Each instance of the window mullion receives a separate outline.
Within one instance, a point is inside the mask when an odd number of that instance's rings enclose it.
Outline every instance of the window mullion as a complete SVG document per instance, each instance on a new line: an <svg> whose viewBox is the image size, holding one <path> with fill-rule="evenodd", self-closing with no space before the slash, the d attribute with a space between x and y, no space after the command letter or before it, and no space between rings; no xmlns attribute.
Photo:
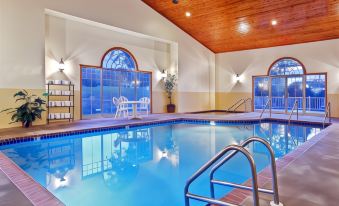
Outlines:
<svg viewBox="0 0 339 206"><path fill-rule="evenodd" d="M303 100L302 102L303 114L307 113L306 112L306 75L304 75L302 76L303 80L302 78L303 82L303 88L302 86L303 92Z"/></svg>
<svg viewBox="0 0 339 206"><path fill-rule="evenodd" d="M288 77L285 77L285 101L284 99L285 105L285 114L287 114L288 110L288 97L289 99L288 94L288 87L287 80L288 82Z"/></svg>

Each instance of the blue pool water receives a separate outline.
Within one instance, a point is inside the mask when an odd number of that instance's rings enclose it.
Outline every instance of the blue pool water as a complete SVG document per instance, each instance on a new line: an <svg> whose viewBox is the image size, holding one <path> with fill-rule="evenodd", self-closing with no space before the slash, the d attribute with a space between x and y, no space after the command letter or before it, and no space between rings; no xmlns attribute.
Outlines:
<svg viewBox="0 0 339 206"><path fill-rule="evenodd" d="M184 198L183 189L187 178L225 146L232 144L238 144L250 136L259 136L269 141L273 148L278 159L320 132L321 128L301 126L291 126L275 123L268 123L241 125L220 125L214 126L205 124L181 123L173 123L154 126L138 127L126 130L124 129L98 133L92 133L4 146L0 149L25 171L67 205L98 206L104 205L135 206L179 206L184 205ZM215 175L219 179L240 183L246 181L250 176L249 167L243 157L239 154L219 170ZM253 154L256 162L257 170L261 170L269 164L269 159L265 148L257 143L249 146L249 150ZM192 192L202 195L209 195L209 187L207 175L202 175L192 186ZM228 192L230 188L216 187L217 197L221 197ZM199 202L192 201L192 205L206 205Z"/></svg>

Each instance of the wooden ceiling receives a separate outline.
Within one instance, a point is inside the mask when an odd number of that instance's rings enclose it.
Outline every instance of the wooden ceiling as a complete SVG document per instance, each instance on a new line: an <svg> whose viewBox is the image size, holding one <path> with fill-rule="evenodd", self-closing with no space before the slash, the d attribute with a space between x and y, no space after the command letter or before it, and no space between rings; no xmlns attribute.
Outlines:
<svg viewBox="0 0 339 206"><path fill-rule="evenodd" d="M142 0L148 5L171 21L215 53L252 49L285 45L339 38L339 0L179 0L179 4L173 4L171 0ZM276 19L277 25L273 26L271 21ZM190 17L184 16L187 11L191 13Z"/></svg>

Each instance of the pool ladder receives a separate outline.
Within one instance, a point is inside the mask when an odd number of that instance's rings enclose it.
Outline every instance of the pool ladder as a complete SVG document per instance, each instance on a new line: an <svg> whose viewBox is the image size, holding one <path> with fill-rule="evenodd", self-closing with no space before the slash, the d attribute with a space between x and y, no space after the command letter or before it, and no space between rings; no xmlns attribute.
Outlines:
<svg viewBox="0 0 339 206"><path fill-rule="evenodd" d="M259 192L273 195L273 201L269 202L271 206L284 206L279 200L278 186L277 179L275 158L274 153L269 143L265 140L258 137L250 137L244 141L241 145L230 145L226 147L206 163L199 169L187 180L184 191L185 199L185 206L190 206L190 199L192 199L212 204L224 206L237 206L234 204L230 203L216 199L215 198L215 192L214 185L219 185L231 187L246 190L253 191L253 206L259 206ZM247 186L218 180L214 178L214 173L223 165L229 160L237 154L238 152L242 153L246 158L250 164L252 181L252 187ZM257 173L255 163L253 157L245 147L252 142L257 142L261 143L268 149L270 156L272 176L272 190L259 188L258 187ZM209 175L210 183L210 189L211 197L207 197L194 194L190 193L189 190L190 185L212 165L214 165L211 170ZM233 151L225 157L224 158L225 153Z"/></svg>
<svg viewBox="0 0 339 206"><path fill-rule="evenodd" d="M252 106L252 100L251 98L243 99L244 98L240 99L236 102L230 107L225 111L230 112L236 112L236 111L240 106L244 105L244 112L247 112L247 105L249 101ZM249 113L251 111L250 107L249 109Z"/></svg>
<svg viewBox="0 0 339 206"><path fill-rule="evenodd" d="M261 113L259 119L260 119L260 123L261 122L263 115L267 108L268 106L269 108L269 116L271 119L272 115L272 103L271 99L268 99Z"/></svg>
<svg viewBox="0 0 339 206"><path fill-rule="evenodd" d="M288 124L290 125L292 116L295 110L296 110L297 120L299 120L299 111L298 104L298 100L295 100L294 105L293 103L293 107L289 116L288 120Z"/></svg>

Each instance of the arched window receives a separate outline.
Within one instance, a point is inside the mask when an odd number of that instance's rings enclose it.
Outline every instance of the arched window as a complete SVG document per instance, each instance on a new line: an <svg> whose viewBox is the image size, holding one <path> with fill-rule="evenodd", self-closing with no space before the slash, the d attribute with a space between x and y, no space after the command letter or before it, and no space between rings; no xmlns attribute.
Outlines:
<svg viewBox="0 0 339 206"><path fill-rule="evenodd" d="M269 76L273 76L290 75L302 75L306 72L303 71L305 70L303 65L298 60L291 58L281 58L274 62L270 68L269 72Z"/></svg>
<svg viewBox="0 0 339 206"><path fill-rule="evenodd" d="M133 70L137 70L137 63L133 55L127 50L123 48L117 47L115 47L106 52L102 60L102 68L111 69L120 69Z"/></svg>
<svg viewBox="0 0 339 206"><path fill-rule="evenodd" d="M118 99L123 97L131 101L136 101L146 97L151 101L152 93L152 73L148 71L139 71L137 62L133 55L126 49L119 47L114 47L106 52L101 59L101 66L81 65L81 112L82 118L113 117L117 114L116 112L118 108L113 99L114 98ZM151 112L151 103L149 103L147 110Z"/></svg>
<svg viewBox="0 0 339 206"><path fill-rule="evenodd" d="M317 73L307 74L304 65L297 59L290 57L284 57L273 62L269 68L267 76L258 76L253 78L254 110L259 109L264 109L269 103L272 111L290 113L297 104L297 109L304 113L308 112L315 113L325 111L326 103L326 73Z"/></svg>

